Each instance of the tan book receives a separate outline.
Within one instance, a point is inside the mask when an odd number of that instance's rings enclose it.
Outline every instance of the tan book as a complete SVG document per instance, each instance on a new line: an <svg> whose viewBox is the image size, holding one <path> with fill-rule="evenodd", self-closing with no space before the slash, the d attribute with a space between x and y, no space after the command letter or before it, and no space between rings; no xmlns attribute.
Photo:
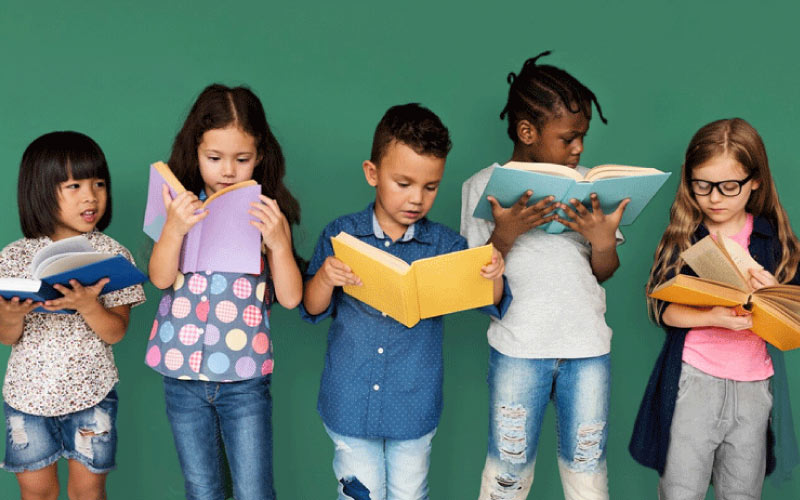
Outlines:
<svg viewBox="0 0 800 500"><path fill-rule="evenodd" d="M480 276L480 269L492 260L492 246L488 245L417 260L410 265L401 259L341 231L337 236L331 238L335 256L350 267L362 282L362 286L344 286L344 292L364 302L408 327L414 326L419 320L488 305L493 302L493 282Z"/></svg>
<svg viewBox="0 0 800 500"><path fill-rule="evenodd" d="M752 313L753 325L752 331L771 344L784 351L800 347L800 285L775 285L753 290L749 283L749 269L763 267L754 261L747 251L731 239L720 235L716 241L708 235L680 255L700 277L696 277L680 274L655 288L649 295L660 300L693 306L706 307L718 306L737 307Z"/></svg>

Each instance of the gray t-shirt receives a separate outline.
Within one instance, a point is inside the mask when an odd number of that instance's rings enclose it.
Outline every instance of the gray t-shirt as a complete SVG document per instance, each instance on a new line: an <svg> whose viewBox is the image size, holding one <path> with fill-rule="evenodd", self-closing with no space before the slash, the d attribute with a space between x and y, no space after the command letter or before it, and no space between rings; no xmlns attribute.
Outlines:
<svg viewBox="0 0 800 500"><path fill-rule="evenodd" d="M606 310L605 290L599 285L590 265L591 247L587 240L576 232L566 231L560 234L550 234L535 228L519 236L505 259L505 273L514 298L502 320L492 317L487 334L490 345L504 355L523 358L576 358L600 356L610 352L611 330L603 319ZM494 228L494 222L473 217L472 214L494 169L495 164L477 172L462 185L461 233L468 241L470 247L486 244ZM618 230L617 235L618 245L624 240ZM579 172L584 173L589 169L578 166Z"/></svg>

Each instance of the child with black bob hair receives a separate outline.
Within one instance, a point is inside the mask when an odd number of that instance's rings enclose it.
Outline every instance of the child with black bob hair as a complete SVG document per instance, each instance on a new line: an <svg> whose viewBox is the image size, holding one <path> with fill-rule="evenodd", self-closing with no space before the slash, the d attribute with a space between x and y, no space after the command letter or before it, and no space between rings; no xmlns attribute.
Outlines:
<svg viewBox="0 0 800 500"><path fill-rule="evenodd" d="M436 317L422 320L410 329L343 292L342 285L360 285L360 280L347 265L334 257L330 238L342 231L411 263L415 260L468 248L466 240L445 226L428 220L426 216L436 197L450 146L449 132L433 112L415 103L390 107L378 125L374 135L371 157L362 166L367 182L376 189L375 199L362 211L337 218L323 229L305 276L306 284L301 311L303 318L313 323L332 317L317 409L335 446L333 470L340 483L339 499L403 500L428 498L427 477L432 439L436 431L442 407L442 341L443 317ZM494 281L494 304L481 309L501 317L511 299L502 275L503 258L496 251L491 262L482 268L481 276Z"/></svg>
<svg viewBox="0 0 800 500"><path fill-rule="evenodd" d="M98 296L109 279L105 278L92 285L83 286L73 279L68 286L53 285L64 297L44 302L0 298L0 342L12 346L3 386L6 438L4 469L16 473L21 498L57 498L59 493L57 462L61 456L69 460L68 493L70 498L105 498L106 475L114 468L117 439L116 420L118 401L115 387L119 379L112 348L126 333L131 308L145 300L141 284ZM35 139L23 153L18 180L19 217L24 238L11 243L0 252L0 278L32 278L30 267L36 253L55 241L82 235L97 252L121 255L134 262L127 249L101 232L111 221L111 181L105 156L97 143L87 136L76 132L52 132ZM52 314L62 309L76 310L71 314Z"/></svg>

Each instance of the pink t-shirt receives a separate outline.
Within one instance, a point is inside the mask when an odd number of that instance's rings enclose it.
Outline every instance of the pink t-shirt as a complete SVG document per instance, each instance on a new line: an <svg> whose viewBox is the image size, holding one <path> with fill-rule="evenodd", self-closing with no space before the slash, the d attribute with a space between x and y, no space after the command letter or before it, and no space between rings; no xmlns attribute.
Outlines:
<svg viewBox="0 0 800 500"><path fill-rule="evenodd" d="M720 378L741 381L754 381L767 379L774 374L772 362L767 350L765 341L749 330L736 331L718 327L692 328L687 335L682 356L683 361L707 374ZM747 213L747 219L742 231L730 237L747 250L753 227L753 216Z"/></svg>

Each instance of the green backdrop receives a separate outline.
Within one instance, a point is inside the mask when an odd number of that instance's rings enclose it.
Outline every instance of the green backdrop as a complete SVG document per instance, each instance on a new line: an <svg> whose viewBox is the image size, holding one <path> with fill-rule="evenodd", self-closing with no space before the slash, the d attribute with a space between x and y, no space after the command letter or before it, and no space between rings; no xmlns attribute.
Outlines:
<svg viewBox="0 0 800 500"><path fill-rule="evenodd" d="M507 93L506 73L518 70L525 59L549 48L555 51L545 62L566 68L596 93L610 124L593 121L582 162L588 166L608 162L650 166L677 173L684 149L695 129L716 118L739 116L749 120L764 137L784 207L797 224L800 208L795 187L800 178L796 157L800 36L797 30L798 4L787 0L757 7L751 2L537 2L357 2L296 1L190 2L137 1L108 3L2 0L0 7L0 166L6 182L0 184L0 244L20 238L15 199L17 168L23 150L33 138L52 130L74 129L91 135L105 150L114 178L114 219L107 232L132 250L144 269L149 243L141 231L148 163L167 158L172 140L196 95L208 83L249 84L261 98L287 159L288 184L303 206L303 224L295 233L298 250L308 258L320 230L334 216L361 209L373 196L359 165L368 156L373 129L387 106L416 100L432 108L451 130L454 146L431 218L458 228L461 184L475 170L510 157L511 144L498 117ZM626 451L632 425L648 375L664 337L662 331L648 322L642 292L655 246L665 226L676 183L675 175L633 226L624 229L627 241L620 249L622 267L608 283L608 322L614 330L612 357L613 380L608 463L612 499L656 498L657 474L636 464ZM332 447L315 409L328 324L312 326L277 306L273 316L276 369L274 381L275 478L282 499L334 498L336 483L331 470ZM114 349L121 376L118 469L108 477L110 499L178 499L183 493L182 479L165 414L160 377L143 364L144 350L159 294L148 285L148 303L134 310L127 337ZM470 312L447 317L445 340L445 408L433 448L429 487L433 499L476 498L486 445L486 317ZM531 499L563 499L556 466L553 409L548 410ZM800 473L792 481L779 488L767 482L764 499L800 498ZM800 351L787 356L794 397L800 395ZM0 473L0 499L19 495L13 474ZM795 427L800 433L800 398L795 397ZM0 361L3 368L10 348L1 346Z"/></svg>

